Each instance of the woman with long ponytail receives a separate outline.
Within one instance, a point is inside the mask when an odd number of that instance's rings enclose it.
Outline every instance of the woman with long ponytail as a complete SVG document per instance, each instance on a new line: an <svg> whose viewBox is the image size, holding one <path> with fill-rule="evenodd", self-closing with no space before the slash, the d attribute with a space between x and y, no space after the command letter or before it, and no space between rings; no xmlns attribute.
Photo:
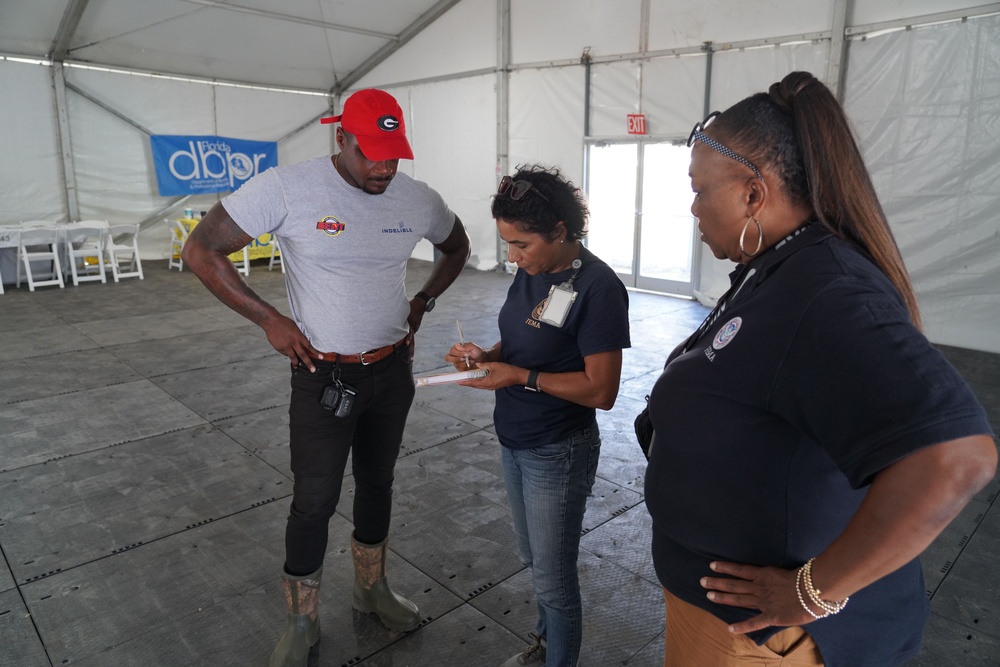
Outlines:
<svg viewBox="0 0 1000 667"><path fill-rule="evenodd" d="M770 87L695 125L690 136L693 209L703 240L717 258L735 262L732 286L702 325L673 352L651 392L649 410L656 437L645 479L646 502L653 521L653 559L667 605L665 666L673 667L761 665L891 666L916 654L929 611L918 556L996 472L997 452L985 412L957 372L922 334L916 300L901 256L842 107L826 86L808 73L795 71Z"/></svg>

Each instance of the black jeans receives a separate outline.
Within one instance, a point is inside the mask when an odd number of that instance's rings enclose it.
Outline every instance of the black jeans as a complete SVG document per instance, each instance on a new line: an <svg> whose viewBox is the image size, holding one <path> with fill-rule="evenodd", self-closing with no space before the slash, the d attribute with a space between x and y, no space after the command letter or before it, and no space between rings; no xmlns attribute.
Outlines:
<svg viewBox="0 0 1000 667"><path fill-rule="evenodd" d="M286 557L285 568L288 573L301 576L315 571L322 565L328 542L329 521L335 511L341 490L348 454L351 453L355 488L353 514L356 540L374 545L386 538L389 529L394 468L400 447L404 427L415 390L408 347L404 346L372 365L340 364L340 381L358 391L352 413L347 417L337 417L319 404L324 388L332 383L333 363L314 360L317 369L314 374L302 366L293 369L291 379L292 395L289 409L291 466L294 477L293 498L285 535Z"/></svg>

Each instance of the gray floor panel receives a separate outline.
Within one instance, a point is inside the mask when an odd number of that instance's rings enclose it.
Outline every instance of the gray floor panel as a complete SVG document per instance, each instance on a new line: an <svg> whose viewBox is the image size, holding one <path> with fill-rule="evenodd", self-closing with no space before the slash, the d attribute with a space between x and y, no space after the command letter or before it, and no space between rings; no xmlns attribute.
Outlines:
<svg viewBox="0 0 1000 667"><path fill-rule="evenodd" d="M584 646L581 650L581 663L588 665L619 665L635 654L635 647L646 644L664 630L664 611L661 587L633 574L609 561L600 559L583 550L579 560L579 568L584 610Z"/></svg>
<svg viewBox="0 0 1000 667"><path fill-rule="evenodd" d="M661 357L657 367L662 370L663 364L671 351L694 331L709 312L707 308L691 303L690 308L683 311L674 310L670 312L653 314L645 317L630 318L630 333L634 346L653 352L660 351Z"/></svg>
<svg viewBox="0 0 1000 667"><path fill-rule="evenodd" d="M608 481L599 476L595 480L591 495L587 498L585 515L583 521L583 534L593 530L634 507L642 504L642 495L619 485Z"/></svg>
<svg viewBox="0 0 1000 667"><path fill-rule="evenodd" d="M220 432L201 427L155 437L38 466L0 474L0 514L5 518L0 533L17 580L22 581L79 564L181 531L190 526L238 512L292 489L277 485L288 480Z"/></svg>
<svg viewBox="0 0 1000 667"><path fill-rule="evenodd" d="M12 589L0 592L0 665L15 667L51 667L45 650L21 597L20 591Z"/></svg>
<svg viewBox="0 0 1000 667"><path fill-rule="evenodd" d="M623 362L621 380L626 381L649 374L652 368L662 370L669 350L647 350L633 347L623 351Z"/></svg>
<svg viewBox="0 0 1000 667"><path fill-rule="evenodd" d="M6 361L39 357L57 353L93 349L100 345L70 325L63 324L27 329L22 329L0 332L0 345Z"/></svg>
<svg viewBox="0 0 1000 667"><path fill-rule="evenodd" d="M5 351L7 340L1 335L7 332L29 330L52 327L65 324L58 314L39 304L32 298L13 289L6 289L3 298L3 316L0 320L0 341L3 341Z"/></svg>
<svg viewBox="0 0 1000 667"><path fill-rule="evenodd" d="M619 515L615 521L608 522L583 536L581 540L581 548L593 553L597 557L615 564L645 579L655 585L659 585L653 566L651 551L651 519L643 504L639 505Z"/></svg>
<svg viewBox="0 0 1000 667"><path fill-rule="evenodd" d="M111 353L146 377L154 377L207 367L224 365L245 360L277 355L263 336L248 328L237 328L183 335L120 345L108 348Z"/></svg>
<svg viewBox="0 0 1000 667"><path fill-rule="evenodd" d="M625 397L619 397L613 411L598 413L598 421L602 436L602 448L598 471L598 476L638 493L643 493L646 461L635 438L633 422L635 417L645 405L645 401L639 401Z"/></svg>
<svg viewBox="0 0 1000 667"><path fill-rule="evenodd" d="M22 359L0 363L0 373L5 379L5 386L0 398L0 402L5 403L48 397L56 393L80 391L146 378L105 349L93 349L53 354L45 357L45 363L50 368L59 370L56 374L39 372L38 359Z"/></svg>
<svg viewBox="0 0 1000 667"><path fill-rule="evenodd" d="M664 660L663 659L665 647L665 632L661 631L650 643L643 647L627 660L621 664L630 667L663 667Z"/></svg>
<svg viewBox="0 0 1000 667"><path fill-rule="evenodd" d="M653 369L646 373L637 375L631 378L622 381L619 391L619 398L623 397L627 397L641 402L644 407L646 403L645 397L649 395L655 383L659 378L662 373L662 360L660 366Z"/></svg>
<svg viewBox="0 0 1000 667"><path fill-rule="evenodd" d="M969 628L934 613L927 624L920 654L907 663L907 667L996 667L1000 662L1000 638L983 633L977 628Z"/></svg>
<svg viewBox="0 0 1000 667"><path fill-rule="evenodd" d="M288 405L279 406L216 421L215 426L290 479L292 479L289 456ZM346 469L350 471L350 460Z"/></svg>
<svg viewBox="0 0 1000 667"><path fill-rule="evenodd" d="M177 400L210 421L251 413L259 410L288 404L290 374L288 360L280 356L272 356L229 364L224 366L205 368L154 378L154 382Z"/></svg>
<svg viewBox="0 0 1000 667"><path fill-rule="evenodd" d="M496 584L524 567L516 553L515 539L507 508L496 505L478 496L470 496L465 502L429 514L417 520L396 526L394 548L400 555L462 598L467 599Z"/></svg>
<svg viewBox="0 0 1000 667"><path fill-rule="evenodd" d="M228 328L224 323L193 311L179 311L174 313L154 313L146 315L138 315L116 319L114 328L109 328L106 320L92 320L78 323L73 326L100 345L107 346L173 337L180 335L200 333Z"/></svg>
<svg viewBox="0 0 1000 667"><path fill-rule="evenodd" d="M54 664L73 663L134 637L140 636L230 598L238 597L237 592L208 567L197 550L176 539L159 541L21 586L40 635Z"/></svg>
<svg viewBox="0 0 1000 667"><path fill-rule="evenodd" d="M145 633L107 647L102 651L71 663L83 667L158 665L264 666L274 646L274 639L269 632L272 621L264 618L241 598L229 598L177 618L164 625L152 627Z"/></svg>
<svg viewBox="0 0 1000 667"><path fill-rule="evenodd" d="M226 308L189 272L167 271L165 261L144 264L147 279L61 289L10 289L0 303L0 556L0 666L83 664L91 667L264 666L283 627L285 614L280 577L292 485L288 457L289 362L272 349L259 328ZM323 640L312 664L332 667L466 665L495 667L522 648L536 620L530 572L520 563L504 489L491 393L451 385L418 389L403 438L397 470L387 573L394 589L419 603L425 623L411 634L388 631L374 616L351 609L353 575L349 545L354 487L348 466L337 512L332 519L321 592ZM580 562L586 626L581 664L587 667L661 667L664 643L662 594L650 563L650 520L642 502L645 463L631 426L671 350L700 323L709 309L691 301L630 292L631 349L624 352L623 380L615 409L598 414L603 446L593 498L589 499ZM998 476L927 550L924 560L934 613L917 666L1000 666L1000 580L995 563L1000 549L1000 515L993 507L1000 492ZM467 269L427 316L417 337L415 373L451 371L442 358L457 337L455 320L461 318L466 339L488 347L497 340L496 317L513 276ZM986 406L992 424L1000 426L1000 355L941 346ZM282 312L288 313L284 276L255 262L247 283ZM407 293L417 292L432 271L429 261L408 263ZM38 365L59 370L58 381L41 382L30 371Z"/></svg>
<svg viewBox="0 0 1000 667"><path fill-rule="evenodd" d="M456 439L452 439L432 447L401 457L397 464L397 471L409 469L413 466L419 466L429 475L435 475L448 480L475 494L482 494L491 499L495 498L497 493L502 493L504 486L501 459L501 447L495 434L484 430L479 430Z"/></svg>
<svg viewBox="0 0 1000 667"><path fill-rule="evenodd" d="M320 652L319 666L338 666L359 664L365 667L394 667L443 665L469 667L496 667L523 648L523 642L471 607L462 606L446 616L437 620L402 638L388 649L375 654L359 663L341 663L325 660L325 646Z"/></svg>
<svg viewBox="0 0 1000 667"><path fill-rule="evenodd" d="M951 568L932 599L932 610L950 620L1000 640L1000 576L997 569L997 556L1000 552L1000 513L995 508L987 512L959 558ZM998 659L996 664L1000 664L1000 653Z"/></svg>
<svg viewBox="0 0 1000 667"><path fill-rule="evenodd" d="M15 585L13 575L5 559L0 564L0 592L4 592L13 589ZM0 528L2 528L4 521L2 517L0 517Z"/></svg>
<svg viewBox="0 0 1000 667"><path fill-rule="evenodd" d="M424 407L432 408L443 414L451 416L478 427L485 427L493 424L493 413L495 405L494 397L491 392L453 384L422 387L417 389L411 410L418 410Z"/></svg>
<svg viewBox="0 0 1000 667"><path fill-rule="evenodd" d="M402 442L401 456L406 456L432 446L478 431L481 427L422 404L414 404L410 409L407 419ZM421 388L417 391L431 389L432 388Z"/></svg>
<svg viewBox="0 0 1000 667"><path fill-rule="evenodd" d="M440 510L449 508L467 501L474 496L473 492L449 479L427 470L417 460L399 460L396 469L396 478L404 482L394 489L393 498L393 522L397 525L402 526Z"/></svg>
<svg viewBox="0 0 1000 667"><path fill-rule="evenodd" d="M920 556L926 586L929 597L935 593L951 568L956 563L964 548L968 546L980 523L989 508L989 504L973 499Z"/></svg>
<svg viewBox="0 0 1000 667"><path fill-rule="evenodd" d="M179 403L172 400L150 381L142 380L112 386L0 406L0 428L3 432L3 470L10 470L55 459L196 425L204 422L199 416Z"/></svg>
<svg viewBox="0 0 1000 667"><path fill-rule="evenodd" d="M471 605L520 638L522 642L518 648L523 650L529 642L529 633L536 631L537 611L530 570L523 568L469 601ZM516 542L511 547L516 550Z"/></svg>

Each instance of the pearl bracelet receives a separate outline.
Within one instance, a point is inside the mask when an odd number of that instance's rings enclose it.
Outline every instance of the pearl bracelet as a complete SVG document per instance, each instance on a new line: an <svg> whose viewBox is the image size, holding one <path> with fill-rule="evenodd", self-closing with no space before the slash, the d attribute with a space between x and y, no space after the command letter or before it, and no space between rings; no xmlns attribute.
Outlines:
<svg viewBox="0 0 1000 667"><path fill-rule="evenodd" d="M817 614L806 604L801 591L801 584L803 576L803 568L800 567L796 573L796 593L801 606L815 619L819 620L829 615L828 612L821 615Z"/></svg>
<svg viewBox="0 0 1000 667"><path fill-rule="evenodd" d="M830 602L821 598L821 591L815 588L812 581L811 568L815 559L813 558L797 570L796 577L796 592L801 606L817 620L838 613L844 609L849 600L849 596L840 601ZM807 605L801 593L804 588L809 599L814 605L823 610L823 614L818 615Z"/></svg>

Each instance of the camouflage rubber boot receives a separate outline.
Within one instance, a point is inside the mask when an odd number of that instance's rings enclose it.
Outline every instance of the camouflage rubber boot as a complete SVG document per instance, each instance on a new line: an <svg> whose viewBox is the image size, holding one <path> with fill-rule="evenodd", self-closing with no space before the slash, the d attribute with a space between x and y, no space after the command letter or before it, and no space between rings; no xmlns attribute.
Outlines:
<svg viewBox="0 0 1000 667"><path fill-rule="evenodd" d="M351 543L352 553L355 570L355 580L353 594L353 607L364 613L376 613L384 625L392 630L407 631L416 628L421 620L418 608L415 604L393 592L388 583L385 573L385 562L387 550L387 539L375 545L367 545L359 542L352 536Z"/></svg>
<svg viewBox="0 0 1000 667"><path fill-rule="evenodd" d="M285 631L274 650L269 663L269 667L307 667L309 649L319 641L319 622L318 611L320 582L322 571L322 567L312 574L304 576L293 576L283 572L282 576L287 608L287 622Z"/></svg>

